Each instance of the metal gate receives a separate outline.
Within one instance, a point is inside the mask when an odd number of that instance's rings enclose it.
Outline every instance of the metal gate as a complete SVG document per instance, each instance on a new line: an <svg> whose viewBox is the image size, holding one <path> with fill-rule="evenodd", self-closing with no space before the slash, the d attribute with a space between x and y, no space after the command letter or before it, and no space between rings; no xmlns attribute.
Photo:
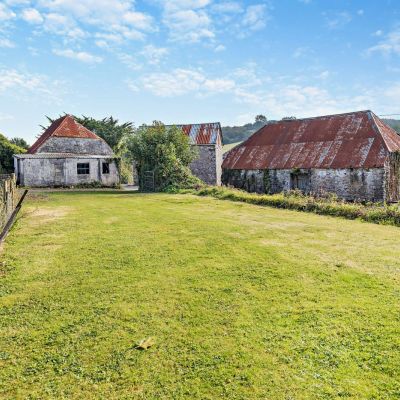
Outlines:
<svg viewBox="0 0 400 400"><path fill-rule="evenodd" d="M144 170L142 182L143 180L143 186L142 191L147 192L154 192L155 190L155 176L154 171L145 171Z"/></svg>

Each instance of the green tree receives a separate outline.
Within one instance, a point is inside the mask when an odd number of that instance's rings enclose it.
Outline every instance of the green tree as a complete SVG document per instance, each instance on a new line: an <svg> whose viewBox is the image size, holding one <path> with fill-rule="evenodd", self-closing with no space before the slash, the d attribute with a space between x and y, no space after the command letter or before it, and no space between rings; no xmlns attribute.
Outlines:
<svg viewBox="0 0 400 400"><path fill-rule="evenodd" d="M183 134L181 130L175 127L167 128L160 122L155 121L151 126L143 126L138 129L136 133L127 140L126 145L132 159L136 162L139 178L139 185L143 187L143 176L145 171L154 171L155 189L160 191L176 188L188 188L201 185L202 182L192 174L189 168L190 163L197 157L197 151L189 144L189 138Z"/></svg>
<svg viewBox="0 0 400 400"><path fill-rule="evenodd" d="M14 168L13 155L18 154L25 153L26 150L10 142L4 135L0 134L0 173L10 173L14 172Z"/></svg>
<svg viewBox="0 0 400 400"><path fill-rule="evenodd" d="M10 139L10 143L14 144L15 145L19 146L19 147L27 150L30 147L28 143L23 138L15 137Z"/></svg>
<svg viewBox="0 0 400 400"><path fill-rule="evenodd" d="M255 121L256 123L258 122L262 122L266 123L267 121L267 119L265 115L260 114L255 117Z"/></svg>

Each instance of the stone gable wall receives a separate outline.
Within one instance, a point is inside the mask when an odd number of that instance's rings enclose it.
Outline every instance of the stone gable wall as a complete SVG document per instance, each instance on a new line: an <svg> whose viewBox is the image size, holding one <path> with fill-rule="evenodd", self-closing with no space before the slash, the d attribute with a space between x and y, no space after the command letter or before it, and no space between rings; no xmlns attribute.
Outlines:
<svg viewBox="0 0 400 400"><path fill-rule="evenodd" d="M190 166L190 168L193 174L198 177L206 183L212 185L221 185L221 175L222 171L221 167L222 163L222 147L218 145L198 145L194 147L198 150L198 158L194 160Z"/></svg>
<svg viewBox="0 0 400 400"><path fill-rule="evenodd" d="M46 140L44 144L38 148L37 153L68 153L81 154L104 155L112 155L113 152L109 145L104 141L100 139L76 138L55 137L51 137Z"/></svg>

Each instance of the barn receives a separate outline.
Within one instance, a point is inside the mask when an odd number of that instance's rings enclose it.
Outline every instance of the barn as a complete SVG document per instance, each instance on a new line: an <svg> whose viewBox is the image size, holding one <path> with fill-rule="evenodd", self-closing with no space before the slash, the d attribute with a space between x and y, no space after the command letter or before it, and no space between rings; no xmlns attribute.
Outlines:
<svg viewBox="0 0 400 400"><path fill-rule="evenodd" d="M179 125L170 125L166 128L174 126L182 130L183 133L189 137L191 145L197 148L198 152L198 156L192 163L190 167L193 174L208 184L213 185L221 185L222 163L222 151L223 139L221 126L219 122L212 123L206 123Z"/></svg>
<svg viewBox="0 0 400 400"><path fill-rule="evenodd" d="M298 189L306 193L320 194L330 192L345 200L380 201L394 202L400 200L400 136L369 110L311 118L279 121L269 123L228 153L222 164L222 183L253 192L272 194L293 189Z"/></svg>
<svg viewBox="0 0 400 400"><path fill-rule="evenodd" d="M36 187L48 187L71 186L98 183L104 186L116 186L119 182L118 161L110 147L104 140L80 124L70 115L66 115L54 121L27 151L27 153L14 155L14 165L18 183L23 186Z"/></svg>

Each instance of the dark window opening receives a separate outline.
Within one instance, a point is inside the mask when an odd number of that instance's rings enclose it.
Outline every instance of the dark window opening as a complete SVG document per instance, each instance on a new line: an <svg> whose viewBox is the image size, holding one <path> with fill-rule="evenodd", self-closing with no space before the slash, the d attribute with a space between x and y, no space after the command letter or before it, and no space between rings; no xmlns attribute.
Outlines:
<svg viewBox="0 0 400 400"><path fill-rule="evenodd" d="M103 162L102 165L102 173L105 174L109 174L110 172L110 164L106 162Z"/></svg>
<svg viewBox="0 0 400 400"><path fill-rule="evenodd" d="M90 168L89 163L78 163L77 166L77 174L80 175L86 175L90 174Z"/></svg>

